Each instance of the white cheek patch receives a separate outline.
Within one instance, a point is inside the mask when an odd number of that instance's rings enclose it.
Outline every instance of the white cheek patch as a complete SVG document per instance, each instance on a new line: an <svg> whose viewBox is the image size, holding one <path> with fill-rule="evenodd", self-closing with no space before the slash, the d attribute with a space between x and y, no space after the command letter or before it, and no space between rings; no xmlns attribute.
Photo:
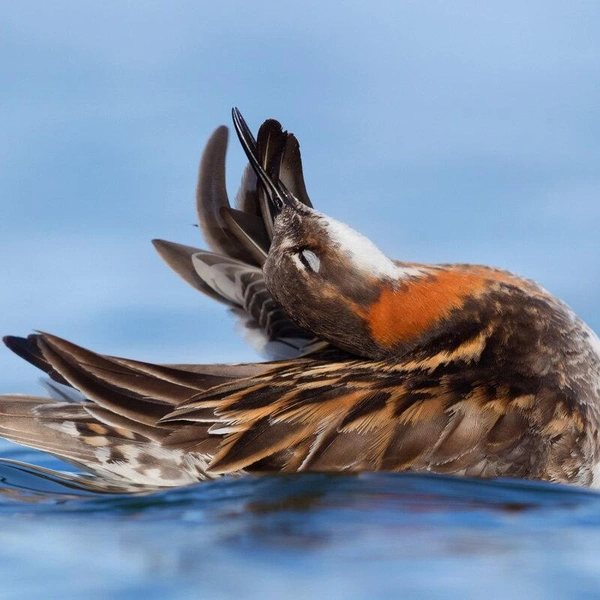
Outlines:
<svg viewBox="0 0 600 600"><path fill-rule="evenodd" d="M389 278L393 280L422 275L423 271L417 268L400 266L386 256L367 238L357 232L347 225L322 214L321 219L330 238L351 261L358 269L379 278Z"/></svg>

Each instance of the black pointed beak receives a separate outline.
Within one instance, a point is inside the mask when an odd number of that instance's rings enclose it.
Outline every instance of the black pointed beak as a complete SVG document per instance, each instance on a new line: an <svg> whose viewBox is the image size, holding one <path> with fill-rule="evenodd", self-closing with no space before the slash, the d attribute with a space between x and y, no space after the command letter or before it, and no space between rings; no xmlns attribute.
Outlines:
<svg viewBox="0 0 600 600"><path fill-rule="evenodd" d="M278 178L275 182L261 165L256 141L246 122L238 109L235 106L232 110L233 123L237 135L247 157L256 175L266 191L268 200L274 217L281 212L285 206L295 207L299 201L294 196Z"/></svg>

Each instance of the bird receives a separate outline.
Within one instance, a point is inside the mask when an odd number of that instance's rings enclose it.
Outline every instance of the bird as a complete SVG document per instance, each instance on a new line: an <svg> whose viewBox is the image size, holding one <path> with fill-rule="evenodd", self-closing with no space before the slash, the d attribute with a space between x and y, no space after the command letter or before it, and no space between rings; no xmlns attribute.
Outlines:
<svg viewBox="0 0 600 600"><path fill-rule="evenodd" d="M222 125L210 136L201 159L196 196L199 224L210 250L154 239L157 252L180 277L197 290L226 306L241 320L248 339L269 360L242 364L157 364L98 354L54 335L40 332L24 337L8 336L3 339L9 349L47 374L49 397L13 394L0 395L0 437L41 450L79 467L101 491L155 489L188 485L224 476L305 472L416 472L480 478L510 477L600 488L600 341L594 332L566 305L533 281L500 269L472 264L423 264L390 259L374 243L345 224L316 210L307 194L298 139L273 118L264 122L255 137L238 109L232 109L234 127L248 160L234 207L224 186L228 128Z"/></svg>

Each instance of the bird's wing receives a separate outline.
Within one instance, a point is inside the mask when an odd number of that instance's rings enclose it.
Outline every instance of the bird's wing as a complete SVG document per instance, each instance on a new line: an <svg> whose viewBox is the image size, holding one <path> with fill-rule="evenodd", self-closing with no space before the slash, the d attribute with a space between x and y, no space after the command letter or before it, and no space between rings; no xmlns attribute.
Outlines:
<svg viewBox="0 0 600 600"><path fill-rule="evenodd" d="M208 389L256 374L267 368L265 364L213 365L158 365L97 354L56 337L45 334L34 334L27 338L7 337L3 339L10 349L45 372L60 397L51 399L19 395L0 395L0 436L15 442L45 451L102 477L153 486L180 485L206 478L202 466L210 452L185 453L181 444L179 448L165 448L162 441L178 427L159 423L160 418L173 410L178 404ZM200 426L195 435L202 435Z"/></svg>
<svg viewBox="0 0 600 600"><path fill-rule="evenodd" d="M247 471L373 471L377 470L430 472L479 477L520 477L589 484L594 474L580 471L589 441L584 434L585 419L580 410L556 389L530 388L527 382L520 386L480 379L477 371L466 365L447 364L431 369L431 360L396 363L345 359L341 362L314 361L300 365L288 363L244 380L242 385L225 385L210 390L180 405L160 422L209 426L208 433L221 438L219 448L208 464L207 471L213 475Z"/></svg>
<svg viewBox="0 0 600 600"><path fill-rule="evenodd" d="M337 357L332 360L305 359L249 365L209 366L164 366L99 355L53 336L38 334L18 343L21 356L29 343L31 359L55 379L79 390L86 400L78 402L19 396L0 396L0 435L10 440L44 450L103 477L156 487L183 484L223 474L245 471L314 471L373 470L433 472L487 477L512 476L584 483L579 467L585 452L584 417L555 391L481 382L471 366L441 365L433 369L430 361L397 364Z"/></svg>
<svg viewBox="0 0 600 600"><path fill-rule="evenodd" d="M154 240L155 247L166 263L188 283L210 297L226 304L239 318L247 338L257 350L271 359L290 358L318 350L325 346L313 334L302 329L288 318L266 288L261 268L267 256L272 235L273 219L268 200L250 165L246 168L236 200L237 208L231 207L226 190L225 177L225 160L228 132L226 127L219 127L208 141L200 165L196 197L199 223L206 241L212 252L163 240ZM311 205L305 188L298 142L293 135L283 131L278 121L268 120L260 128L256 142L257 160L274 180L281 180L304 204Z"/></svg>

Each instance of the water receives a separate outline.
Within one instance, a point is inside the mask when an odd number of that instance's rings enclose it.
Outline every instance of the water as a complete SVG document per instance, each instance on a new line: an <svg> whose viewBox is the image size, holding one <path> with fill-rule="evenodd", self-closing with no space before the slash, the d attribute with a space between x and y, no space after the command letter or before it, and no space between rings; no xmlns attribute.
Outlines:
<svg viewBox="0 0 600 600"><path fill-rule="evenodd" d="M158 493L130 495L94 494L73 488L70 483L4 462L0 466L0 577L3 599L79 598L292 598L467 598L506 599L591 598L600 596L600 494L583 489L514 480L486 481L409 474L309 475L272 476L226 479ZM59 467L60 462L6 444L1 455L23 460L40 459L47 467Z"/></svg>

